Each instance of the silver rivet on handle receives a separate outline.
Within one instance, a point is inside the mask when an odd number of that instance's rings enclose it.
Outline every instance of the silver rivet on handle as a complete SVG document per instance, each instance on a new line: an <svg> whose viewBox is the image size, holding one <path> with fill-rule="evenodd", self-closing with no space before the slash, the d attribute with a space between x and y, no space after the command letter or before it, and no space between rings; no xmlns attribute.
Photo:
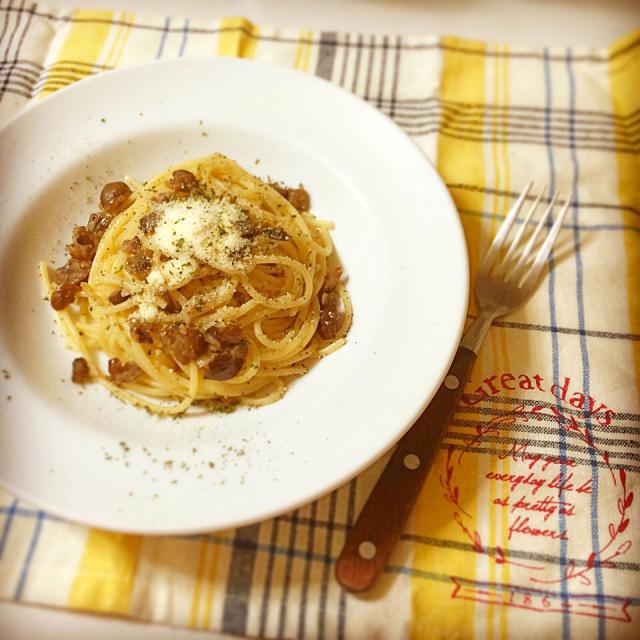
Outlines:
<svg viewBox="0 0 640 640"><path fill-rule="evenodd" d="M362 558L366 560L370 560L374 558L377 552L375 544L370 541L363 541L358 548L358 553Z"/></svg>
<svg viewBox="0 0 640 640"><path fill-rule="evenodd" d="M413 454L408 454L404 456L403 461L405 467L410 470L416 470L420 465L420 459L417 455Z"/></svg>
<svg viewBox="0 0 640 640"><path fill-rule="evenodd" d="M459 379L454 375L447 375L444 381L444 384L447 389L454 390L458 388L459 386Z"/></svg>

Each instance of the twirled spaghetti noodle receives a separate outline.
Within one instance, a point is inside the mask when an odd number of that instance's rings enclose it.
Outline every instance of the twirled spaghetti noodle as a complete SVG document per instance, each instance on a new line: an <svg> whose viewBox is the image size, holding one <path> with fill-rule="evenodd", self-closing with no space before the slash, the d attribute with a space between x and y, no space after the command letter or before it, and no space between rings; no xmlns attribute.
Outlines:
<svg viewBox="0 0 640 640"><path fill-rule="evenodd" d="M263 182L226 157L218 154L177 165L157 176L133 190L123 183L110 183L101 194L102 211L92 215L86 227L74 227L73 243L68 246L69 262L51 274L43 262L42 275L68 347L82 354L74 363L74 382L99 381L120 399L162 415L180 415L195 403L206 406L209 401L263 406L282 397L290 380L305 373L311 363L343 346L353 314L329 233L333 225L316 219L308 210L308 195L301 189L290 190ZM108 374L103 372L103 356L109 357Z"/></svg>

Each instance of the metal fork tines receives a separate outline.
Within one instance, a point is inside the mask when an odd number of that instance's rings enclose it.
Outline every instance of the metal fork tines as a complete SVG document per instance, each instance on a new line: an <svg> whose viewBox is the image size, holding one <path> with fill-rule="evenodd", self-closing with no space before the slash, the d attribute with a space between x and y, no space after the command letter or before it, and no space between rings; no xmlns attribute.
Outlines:
<svg viewBox="0 0 640 640"><path fill-rule="evenodd" d="M475 283L475 292L480 308L480 316L465 335L461 344L476 353L492 320L515 309L528 299L532 293L549 256L570 206L568 198L552 223L552 213L561 196L557 190L548 200L548 205L535 224L533 219L543 197L544 190L539 193L530 206L523 219L519 221L519 215L534 183L530 182L513 205L499 229L477 272ZM519 226L509 242L509 236L517 222ZM549 229L545 237L541 237L545 228Z"/></svg>

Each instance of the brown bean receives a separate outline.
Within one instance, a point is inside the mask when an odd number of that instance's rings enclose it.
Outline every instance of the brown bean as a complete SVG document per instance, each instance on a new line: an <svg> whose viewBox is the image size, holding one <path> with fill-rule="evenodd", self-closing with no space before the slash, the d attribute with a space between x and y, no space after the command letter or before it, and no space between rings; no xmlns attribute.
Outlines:
<svg viewBox="0 0 640 640"><path fill-rule="evenodd" d="M235 356L230 352L225 351L216 354L211 358L205 367L204 372L204 378L218 381L227 380L236 376L241 369L244 363L244 359Z"/></svg>
<svg viewBox="0 0 640 640"><path fill-rule="evenodd" d="M326 273L324 282L320 293L329 293L333 292L336 288L338 284L343 271L342 267L336 267Z"/></svg>
<svg viewBox="0 0 640 640"><path fill-rule="evenodd" d="M285 186L279 183L269 183L270 188L271 187L275 190L286 199L288 195L289 189Z"/></svg>
<svg viewBox="0 0 640 640"><path fill-rule="evenodd" d="M186 194L198 189L198 183L194 174L186 170L177 170L172 173L172 177L169 181L169 186L175 191L180 194Z"/></svg>
<svg viewBox="0 0 640 640"><path fill-rule="evenodd" d="M153 204L163 204L170 201L174 199L174 194L167 192L163 192L155 195L150 198L150 202Z"/></svg>
<svg viewBox="0 0 640 640"><path fill-rule="evenodd" d="M113 182L105 185L102 190L100 196L100 203L103 210L109 213L116 214L122 212L131 204L132 191L125 182Z"/></svg>
<svg viewBox="0 0 640 640"><path fill-rule="evenodd" d="M72 232L72 241L79 244L86 245L93 245L93 237L91 233L86 226L74 226Z"/></svg>
<svg viewBox="0 0 640 640"><path fill-rule="evenodd" d="M303 187L294 188L290 188L278 183L270 183L269 185L292 204L298 211L306 211L310 210L311 202L309 193Z"/></svg>
<svg viewBox="0 0 640 640"><path fill-rule="evenodd" d="M72 244L67 245L66 249L68 254L73 258L81 260L91 261L95 255L96 245L94 238L94 236L88 228L84 226L74 226L72 233Z"/></svg>
<svg viewBox="0 0 640 640"><path fill-rule="evenodd" d="M91 262L87 260L79 260L71 257L64 266L59 268L54 271L54 281L58 284L78 284L87 281L91 267Z"/></svg>
<svg viewBox="0 0 640 640"><path fill-rule="evenodd" d="M74 302L76 294L80 291L80 287L78 285L63 283L57 287L51 296L50 301L52 308L58 311L62 310L70 304Z"/></svg>
<svg viewBox="0 0 640 640"><path fill-rule="evenodd" d="M114 217L111 213L104 211L91 213L87 226L88 231L93 234L95 239L99 240L104 234Z"/></svg>
<svg viewBox="0 0 640 640"><path fill-rule="evenodd" d="M151 334L145 326L141 324L136 324L131 327L131 334L135 341L139 343L146 344L153 344L153 338Z"/></svg>
<svg viewBox="0 0 640 640"><path fill-rule="evenodd" d="M124 302L130 298L130 295L124 294L122 289L118 289L109 295L108 299L111 304L116 305L120 304Z"/></svg>
<svg viewBox="0 0 640 640"><path fill-rule="evenodd" d="M134 236L131 238L123 241L120 247L123 252L132 255L140 252L142 248L142 244L140 239L138 236Z"/></svg>
<svg viewBox="0 0 640 640"><path fill-rule="evenodd" d="M84 357L78 357L73 360L72 365L72 374L71 378L73 383L79 384L83 384L90 382L91 376L90 370L87 361Z"/></svg>
<svg viewBox="0 0 640 640"><path fill-rule="evenodd" d="M96 250L93 245L86 245L74 243L66 246L66 251L68 255L75 259L85 261L92 261L95 255Z"/></svg>
<svg viewBox="0 0 640 640"><path fill-rule="evenodd" d="M253 224L249 219L244 219L237 221L235 225L242 238L247 239L251 239L255 238L257 234L261 232L261 230L258 226Z"/></svg>
<svg viewBox="0 0 640 640"><path fill-rule="evenodd" d="M289 189L286 198L297 210L302 211L309 211L311 203L309 194L305 189L301 188L295 189Z"/></svg>
<svg viewBox="0 0 640 640"><path fill-rule="evenodd" d="M145 235L149 235L154 232L157 225L159 216L158 216L157 212L152 212L142 217L141 217L138 223L140 229Z"/></svg>
<svg viewBox="0 0 640 640"><path fill-rule="evenodd" d="M172 297L169 292L163 292L162 297L166 303L165 307L163 309L165 313L172 314L180 312L182 308L179 302Z"/></svg>
<svg viewBox="0 0 640 640"><path fill-rule="evenodd" d="M126 262L126 270L138 280L144 280L152 269L152 252L148 251L141 252L131 255Z"/></svg>
<svg viewBox="0 0 640 640"><path fill-rule="evenodd" d="M326 293L321 296L321 306L320 317L317 329L318 333L323 340L330 340L336 337L339 325L338 303L340 299L336 291L330 293Z"/></svg>
<svg viewBox="0 0 640 640"><path fill-rule="evenodd" d="M205 333L206 338L210 337L215 339L223 346L233 346L237 345L245 340L241 326L233 322L228 323L228 324L220 326L212 326L207 329Z"/></svg>
<svg viewBox="0 0 640 640"><path fill-rule="evenodd" d="M129 382L135 379L144 372L142 370L138 365L133 362L122 363L119 358L113 358L108 361L108 370L112 379L116 384L120 384L124 382Z"/></svg>
<svg viewBox="0 0 640 640"><path fill-rule="evenodd" d="M203 334L198 330L183 324L177 324L169 327L165 330L164 336L171 354L178 363L183 364L187 364L195 360L206 353L208 346Z"/></svg>

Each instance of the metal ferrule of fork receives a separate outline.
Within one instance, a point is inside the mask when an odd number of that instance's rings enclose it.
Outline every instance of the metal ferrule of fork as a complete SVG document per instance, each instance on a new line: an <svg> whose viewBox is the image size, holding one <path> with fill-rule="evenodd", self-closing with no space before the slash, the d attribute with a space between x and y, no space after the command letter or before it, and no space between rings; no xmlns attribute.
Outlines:
<svg viewBox="0 0 640 640"><path fill-rule="evenodd" d="M480 347L484 341L489 328L491 325L496 315L488 312L481 312L473 321L463 336L460 345L474 352L477 356Z"/></svg>

